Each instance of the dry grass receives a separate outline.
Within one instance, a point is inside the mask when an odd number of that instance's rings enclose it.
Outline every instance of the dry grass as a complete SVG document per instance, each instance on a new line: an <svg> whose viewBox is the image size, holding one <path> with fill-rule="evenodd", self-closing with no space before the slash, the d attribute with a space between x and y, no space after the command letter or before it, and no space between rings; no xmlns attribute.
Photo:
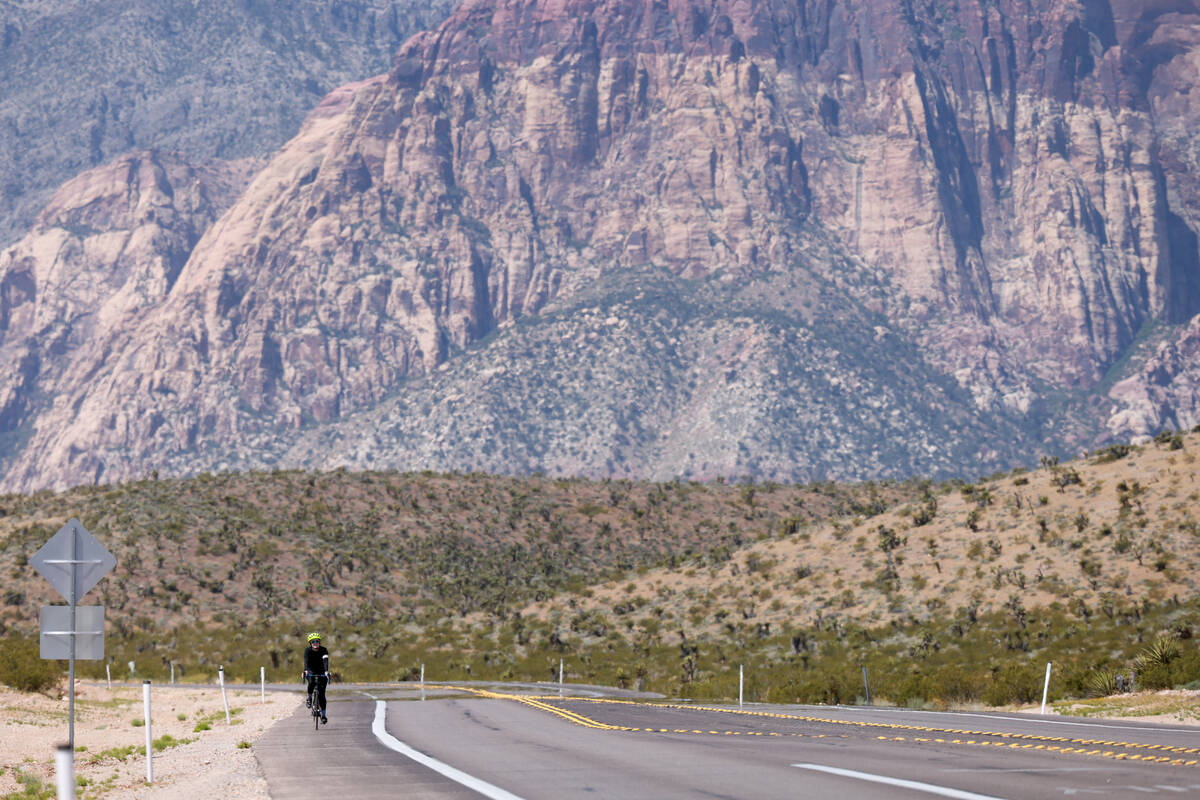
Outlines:
<svg viewBox="0 0 1200 800"><path fill-rule="evenodd" d="M1142 692L1091 699L1066 701L1052 704L1052 710L1056 714L1094 718L1117 719L1143 719L1159 722L1200 725L1200 690L1163 690L1154 692Z"/></svg>

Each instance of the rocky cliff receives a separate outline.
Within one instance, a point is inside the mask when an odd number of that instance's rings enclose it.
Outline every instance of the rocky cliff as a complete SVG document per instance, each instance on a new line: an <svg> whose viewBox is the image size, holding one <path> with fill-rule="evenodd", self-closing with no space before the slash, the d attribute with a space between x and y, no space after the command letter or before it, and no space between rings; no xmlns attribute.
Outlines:
<svg viewBox="0 0 1200 800"><path fill-rule="evenodd" d="M1036 459L1041 449L1086 446L1200 418L1187 368L1192 316L1200 309L1198 153L1192 136L1200 13L1190 1L798 2L466 1L438 28L407 41L387 75L334 91L194 247L166 295L62 358L62 376L36 413L29 401L10 417L9 489L119 478L159 467L176 471L275 464L421 467L647 475L750 474L773 478L856 477L988 469ZM28 290L4 290L0 320L14 319ZM1150 329L1176 357L1136 348Z"/></svg>
<svg viewBox="0 0 1200 800"><path fill-rule="evenodd" d="M340 84L387 69L395 50L415 32L445 19L451 0L340 0L336 3L303 0L0 0L0 73L6 77L0 97L0 246L11 244L31 223L54 189L83 170L102 165L125 153L151 148L181 152L194 161L262 157L279 149L323 95Z"/></svg>

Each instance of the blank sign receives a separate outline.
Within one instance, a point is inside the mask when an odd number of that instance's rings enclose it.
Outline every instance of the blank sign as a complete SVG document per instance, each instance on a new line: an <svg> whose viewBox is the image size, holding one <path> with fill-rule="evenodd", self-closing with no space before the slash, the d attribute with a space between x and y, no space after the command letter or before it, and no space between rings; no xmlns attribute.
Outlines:
<svg viewBox="0 0 1200 800"><path fill-rule="evenodd" d="M40 654L42 659L70 659L71 638L75 638L75 659L102 660L104 656L104 606L77 606L74 632L70 624L70 606L42 606L40 612Z"/></svg>
<svg viewBox="0 0 1200 800"><path fill-rule="evenodd" d="M72 519L44 544L30 560L30 565L47 579L68 602L77 602L102 578L116 565L116 559L101 543L76 520Z"/></svg>

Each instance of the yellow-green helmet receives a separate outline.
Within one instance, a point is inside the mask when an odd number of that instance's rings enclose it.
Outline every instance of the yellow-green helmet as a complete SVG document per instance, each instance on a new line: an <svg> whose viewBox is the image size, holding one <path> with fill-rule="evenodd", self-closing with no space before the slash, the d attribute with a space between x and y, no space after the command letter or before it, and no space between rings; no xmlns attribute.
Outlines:
<svg viewBox="0 0 1200 800"><path fill-rule="evenodd" d="M320 634L316 632L312 632L307 635L307 641L310 642L315 641L319 641L321 638Z"/></svg>

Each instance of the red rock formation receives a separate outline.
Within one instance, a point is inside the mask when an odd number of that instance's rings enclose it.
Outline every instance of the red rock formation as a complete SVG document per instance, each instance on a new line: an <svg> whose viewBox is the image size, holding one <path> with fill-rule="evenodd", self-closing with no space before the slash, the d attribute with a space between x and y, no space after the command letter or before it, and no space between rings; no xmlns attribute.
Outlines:
<svg viewBox="0 0 1200 800"><path fill-rule="evenodd" d="M162 455L237 441L252 431L330 422L378 404L408 376L424 374L485 335L575 294L602 275L654 266L687 278L751 284L773 274L812 269L886 316L897 333L922 341L928 360L968 390L980 410L1035 419L1045 391L1091 392L1147 323L1182 324L1200 308L1196 247L1198 158L1191 143L1200 17L1190 3L998 0L781 3L683 0L467 0L440 29L412 38L397 55L391 74L334 92L196 246L169 295L94 348L73 355L53 411L39 417L31 445L17 458L4 485L21 488L89 479L103 461L106 479L138 473ZM841 252L874 273L880 292L855 287L832 261L813 265L816 251ZM10 268L3 279L13 297L34 291Z"/></svg>

